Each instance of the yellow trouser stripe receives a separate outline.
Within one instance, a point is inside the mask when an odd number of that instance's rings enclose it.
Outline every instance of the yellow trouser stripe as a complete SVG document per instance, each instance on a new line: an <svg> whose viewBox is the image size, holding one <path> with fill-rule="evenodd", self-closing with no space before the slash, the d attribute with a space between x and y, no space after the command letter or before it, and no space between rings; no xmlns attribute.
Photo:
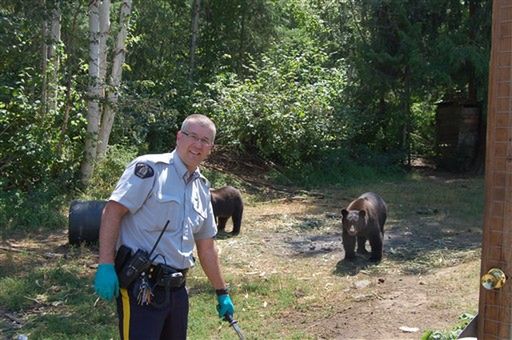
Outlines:
<svg viewBox="0 0 512 340"><path fill-rule="evenodd" d="M129 340L130 320L130 306L128 293L126 288L121 288L120 290L122 298L123 320L123 339L125 340Z"/></svg>

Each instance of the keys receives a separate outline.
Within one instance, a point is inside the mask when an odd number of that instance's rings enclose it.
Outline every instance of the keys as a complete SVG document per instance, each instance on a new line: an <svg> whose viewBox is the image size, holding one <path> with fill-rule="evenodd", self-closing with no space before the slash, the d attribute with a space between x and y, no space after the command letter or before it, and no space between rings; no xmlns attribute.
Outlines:
<svg viewBox="0 0 512 340"><path fill-rule="evenodd" d="M139 286L139 289L137 297L137 301L139 305L147 305L151 304L152 300L152 299L154 295L147 279L144 272L142 273L141 274L141 282Z"/></svg>

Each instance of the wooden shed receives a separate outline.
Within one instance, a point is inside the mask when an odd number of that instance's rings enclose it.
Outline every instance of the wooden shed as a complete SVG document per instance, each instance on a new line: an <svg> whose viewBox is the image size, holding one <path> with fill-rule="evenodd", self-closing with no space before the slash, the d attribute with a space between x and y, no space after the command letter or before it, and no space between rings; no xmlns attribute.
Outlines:
<svg viewBox="0 0 512 340"><path fill-rule="evenodd" d="M480 123L480 108L475 105L455 103L456 102L443 102L438 105L436 115L436 151L437 157L436 161L437 167L443 169L451 171L466 171L470 169L473 164L478 150L478 146Z"/></svg>

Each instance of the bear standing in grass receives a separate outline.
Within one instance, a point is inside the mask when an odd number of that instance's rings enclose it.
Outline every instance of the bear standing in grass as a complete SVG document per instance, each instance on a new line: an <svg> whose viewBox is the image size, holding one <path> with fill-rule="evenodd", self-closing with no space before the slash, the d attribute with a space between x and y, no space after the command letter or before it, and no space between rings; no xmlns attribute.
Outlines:
<svg viewBox="0 0 512 340"><path fill-rule="evenodd" d="M218 227L217 225L219 231L224 231L227 221L231 216L233 224L232 235L234 236L239 234L240 232L243 210L244 205L240 191L230 185L216 189L211 189L211 200L214 214Z"/></svg>
<svg viewBox="0 0 512 340"><path fill-rule="evenodd" d="M349 204L347 208L342 210L342 225L343 229L342 234L343 244L345 252L345 259L350 260L355 259L355 247L357 239L357 253L366 255L368 252L365 247L366 240L369 240L371 248L371 255L369 260L376 262L381 261L383 252L383 246L384 226L387 216L387 206L383 199L376 193L368 192L363 194Z"/></svg>

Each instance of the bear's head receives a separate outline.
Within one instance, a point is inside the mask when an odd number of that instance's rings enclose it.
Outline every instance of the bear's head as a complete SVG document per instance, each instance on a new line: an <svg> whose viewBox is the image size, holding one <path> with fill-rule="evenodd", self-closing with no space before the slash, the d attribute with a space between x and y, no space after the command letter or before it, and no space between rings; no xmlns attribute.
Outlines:
<svg viewBox="0 0 512 340"><path fill-rule="evenodd" d="M342 227L346 230L348 234L352 236L356 236L365 229L366 223L366 212L363 210L350 210L344 209L341 211L342 215Z"/></svg>

